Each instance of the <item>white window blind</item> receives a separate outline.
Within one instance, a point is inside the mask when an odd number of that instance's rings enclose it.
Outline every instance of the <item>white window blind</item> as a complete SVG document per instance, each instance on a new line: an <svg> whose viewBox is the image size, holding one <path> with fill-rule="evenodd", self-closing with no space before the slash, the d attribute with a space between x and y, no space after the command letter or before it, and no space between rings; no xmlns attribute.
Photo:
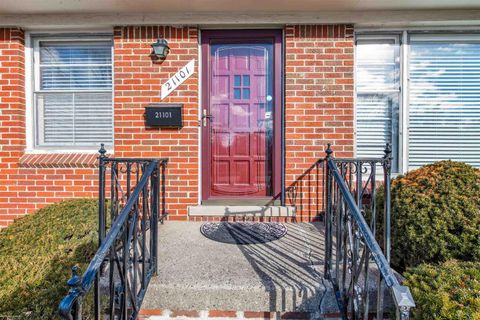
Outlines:
<svg viewBox="0 0 480 320"><path fill-rule="evenodd" d="M408 160L410 168L415 168L439 160L448 159L465 162L480 168L480 37L461 40L463 36L443 37L412 35L410 41L409 82L409 119Z"/></svg>
<svg viewBox="0 0 480 320"><path fill-rule="evenodd" d="M96 147L102 142L110 146L113 142L112 71L112 41L93 41L41 40L35 41L35 94L36 146L41 147L69 148Z"/></svg>
<svg viewBox="0 0 480 320"><path fill-rule="evenodd" d="M358 36L356 43L356 144L358 157L377 158L382 156L386 143L391 143L392 145L394 159L392 169L395 173L398 169L398 116L400 87L399 80L399 52L398 37L364 37Z"/></svg>

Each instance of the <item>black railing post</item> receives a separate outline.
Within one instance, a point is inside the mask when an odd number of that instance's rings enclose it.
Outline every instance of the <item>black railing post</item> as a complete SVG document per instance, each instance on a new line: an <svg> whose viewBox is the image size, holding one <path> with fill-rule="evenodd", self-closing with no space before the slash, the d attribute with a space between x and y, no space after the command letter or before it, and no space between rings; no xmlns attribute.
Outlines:
<svg viewBox="0 0 480 320"><path fill-rule="evenodd" d="M391 147L388 142L385 147L382 165L384 176L384 200L383 207L384 205L383 220L383 252L389 267L390 263L390 252L391 216L391 207L390 209L391 201L390 179L391 173ZM377 301L377 318L383 317L384 295L385 280L379 276L378 282Z"/></svg>
<svg viewBox="0 0 480 320"><path fill-rule="evenodd" d="M158 241L158 230L159 208L159 195L160 189L159 191L160 175L160 163L157 163L156 168L152 176L152 214L151 220L153 225L151 226L152 230L152 263L155 276L157 273L157 267L158 249L157 245Z"/></svg>
<svg viewBox="0 0 480 320"><path fill-rule="evenodd" d="M333 150L331 148L331 144L329 143L325 151L326 155L325 159L326 175L326 187L325 185L326 193L326 199L325 222L325 258L324 277L328 279L330 278L331 259L332 247L332 229L331 221L333 212L332 207L333 198L332 189L332 178L328 164L329 161L332 157Z"/></svg>
<svg viewBox="0 0 480 320"><path fill-rule="evenodd" d="M105 237L105 183L105 168L106 150L102 142L99 152L100 154L98 158L99 160L99 218L99 231L98 235L99 237L99 241L98 246L100 246L102 242Z"/></svg>
<svg viewBox="0 0 480 320"><path fill-rule="evenodd" d="M387 142L384 152L384 160L383 164L384 178L384 197L385 201L384 206L384 250L386 259L390 263L391 234L391 168L392 158L391 154L392 152L391 145Z"/></svg>
<svg viewBox="0 0 480 320"><path fill-rule="evenodd" d="M130 258L130 251L129 234L130 228L134 227L133 223L136 221L132 221L132 215L138 214L136 211L130 211L128 217L125 222L122 238L123 246L121 258L123 268L119 268L120 276L123 281L119 287L120 299L119 298L120 306L120 319L128 319L127 300L127 295L129 283L128 275ZM141 258L144 259L144 257Z"/></svg>
<svg viewBox="0 0 480 320"><path fill-rule="evenodd" d="M105 239L106 229L105 204L105 168L106 150L102 142L99 152L100 154L98 158L99 160L99 201L98 208L99 212L98 223L98 246L99 248ZM100 272L97 272L95 279L94 288L94 299L95 319L100 319L100 304L101 306L100 289L99 280Z"/></svg>
<svg viewBox="0 0 480 320"><path fill-rule="evenodd" d="M59 312L62 317L71 320L81 320L82 311L81 296L76 298L63 300L59 307ZM67 285L70 287L69 294L73 296L78 294L81 290L81 285L82 277L78 275L78 267L74 265L71 269L72 274L71 278L67 281ZM65 306L61 304L65 302ZM68 310L68 312L64 311Z"/></svg>
<svg viewBox="0 0 480 320"><path fill-rule="evenodd" d="M148 182L143 188L142 192L141 205L141 233L142 237L141 250L142 261L141 265L142 273L142 281L141 286L142 290L146 290L147 284L147 262L146 255L147 249L146 245L147 237L147 211L148 189Z"/></svg>
<svg viewBox="0 0 480 320"><path fill-rule="evenodd" d="M166 209L166 168L168 161L166 160L162 160L161 173L161 179L162 199L162 211L161 209L162 216L161 221L163 224L164 219L165 219L167 214Z"/></svg>
<svg viewBox="0 0 480 320"><path fill-rule="evenodd" d="M72 276L68 282L67 283L69 286L77 290L80 290L81 284L81 276L78 275L78 268L79 267L76 266L72 267ZM76 299L74 305L73 311L74 319L78 320L82 319L82 305L80 299Z"/></svg>

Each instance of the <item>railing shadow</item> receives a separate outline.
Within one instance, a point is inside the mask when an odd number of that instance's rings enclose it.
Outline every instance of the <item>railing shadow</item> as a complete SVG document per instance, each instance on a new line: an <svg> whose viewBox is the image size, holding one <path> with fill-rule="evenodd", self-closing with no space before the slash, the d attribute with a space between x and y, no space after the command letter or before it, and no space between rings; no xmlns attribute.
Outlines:
<svg viewBox="0 0 480 320"><path fill-rule="evenodd" d="M313 244L320 250L324 265L323 274L314 269L308 270L308 266L299 267L290 256L296 248L309 246L308 242L299 240L300 236L290 234L294 241L285 247L289 251L283 251L279 245L282 240L256 245L241 246L240 249L259 276L270 295L270 310L284 310L288 307L297 310L306 310L320 314L322 301L316 300L320 294L316 291L321 290L326 294L326 286L321 285L325 279L329 280L338 303L338 309L344 319L367 319L373 310L380 319L391 308L396 311L396 319L408 319L409 310L414 304L408 288L401 286L389 264L390 248L390 191L391 147L387 144L383 157L374 159L334 159L329 144L324 159L320 159L311 166L287 188L287 204L296 207L296 221L314 221L325 215L325 241ZM379 184L385 184L381 215L377 211L376 195ZM297 294L303 298L299 306L295 300ZM382 246L378 244L376 237L381 240ZM271 290L272 287L280 290Z"/></svg>
<svg viewBox="0 0 480 320"><path fill-rule="evenodd" d="M322 299L325 294L326 288L321 285L323 277L324 249L324 236L322 232L323 228L319 223L303 223L297 224L289 223L287 235L278 240L264 243L244 245L239 245L240 250L259 277L266 291L269 295L269 310L308 312L319 314ZM246 241L251 235L236 228L234 236Z"/></svg>
<svg viewBox="0 0 480 320"><path fill-rule="evenodd" d="M248 221L252 220L257 221L297 222L308 222L321 221L324 213L324 202L325 194L323 186L325 182L325 159L319 159L299 176L289 185L285 189L285 195L284 204L290 210L283 214L276 214L272 208L275 208L275 204L281 200L281 193L275 196L258 209L231 212L226 208L224 216L220 221Z"/></svg>
<svg viewBox="0 0 480 320"><path fill-rule="evenodd" d="M323 186L325 182L325 166L324 159L319 159L302 174L295 179L296 180L286 187L285 193L286 197L285 201L286 205L295 207L296 213L296 222L307 221L318 221L322 219L324 211L324 203L325 195Z"/></svg>

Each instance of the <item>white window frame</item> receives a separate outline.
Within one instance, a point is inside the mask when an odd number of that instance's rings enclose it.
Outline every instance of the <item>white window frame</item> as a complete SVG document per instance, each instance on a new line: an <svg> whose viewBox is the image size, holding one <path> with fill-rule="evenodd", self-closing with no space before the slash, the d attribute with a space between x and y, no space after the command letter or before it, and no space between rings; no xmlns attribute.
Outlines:
<svg viewBox="0 0 480 320"><path fill-rule="evenodd" d="M422 36L425 40L438 41L447 41L451 40L464 41L474 40L475 41L480 41L480 30L476 28L460 30L456 29L430 29L414 28L406 29L372 29L358 30L355 35L356 39L360 38L375 39L384 39L394 35L400 34L400 87L399 110L399 142L398 146L399 168L399 172L394 174L401 174L409 171L408 143L409 113L409 79L410 43L410 37L413 33L417 38ZM357 92L355 87L355 142L356 140L356 100ZM357 147L355 143L355 157L357 153Z"/></svg>
<svg viewBox="0 0 480 320"><path fill-rule="evenodd" d="M30 153L97 153L100 146L76 146L72 147L60 146L37 146L37 124L35 93L43 92L39 90L40 81L39 48L39 42L58 41L62 41L76 43L80 42L107 41L111 43L112 67L112 85L111 89L105 90L84 90L87 92L111 92L112 98L112 142L105 145L109 151L113 151L114 143L114 77L114 58L113 35L111 30L91 31L85 33L80 31L76 32L68 31L33 33L35 32L26 32L25 37L25 67L26 112L26 148L25 152ZM62 90L62 92L75 92L78 90Z"/></svg>

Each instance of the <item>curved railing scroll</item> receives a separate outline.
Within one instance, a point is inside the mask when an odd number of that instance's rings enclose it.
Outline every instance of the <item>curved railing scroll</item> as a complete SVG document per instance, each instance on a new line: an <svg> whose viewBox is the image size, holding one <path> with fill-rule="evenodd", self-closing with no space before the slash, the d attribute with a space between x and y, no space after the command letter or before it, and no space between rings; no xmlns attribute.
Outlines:
<svg viewBox="0 0 480 320"><path fill-rule="evenodd" d="M383 319L388 310L395 309L397 319L408 319L410 310L415 304L408 287L401 285L390 266L390 188L391 148L387 144L384 157L377 159L336 159L332 156L333 152L328 144L326 159L325 196L325 277L331 281L335 291L339 308L344 319L369 319L370 313L376 313L376 319ZM383 214L378 214L377 193L379 184L383 184ZM383 174L383 182L378 182L376 177Z"/></svg>
<svg viewBox="0 0 480 320"><path fill-rule="evenodd" d="M59 305L59 313L63 319L76 320L85 318L126 320L137 318L150 278L156 273L157 261L158 222L166 215L165 206L165 170L168 159L144 159L110 158L106 156L106 152L102 145L100 150L99 167L99 248L84 273L80 276L76 267L72 268L72 278L67 282L71 288Z"/></svg>

